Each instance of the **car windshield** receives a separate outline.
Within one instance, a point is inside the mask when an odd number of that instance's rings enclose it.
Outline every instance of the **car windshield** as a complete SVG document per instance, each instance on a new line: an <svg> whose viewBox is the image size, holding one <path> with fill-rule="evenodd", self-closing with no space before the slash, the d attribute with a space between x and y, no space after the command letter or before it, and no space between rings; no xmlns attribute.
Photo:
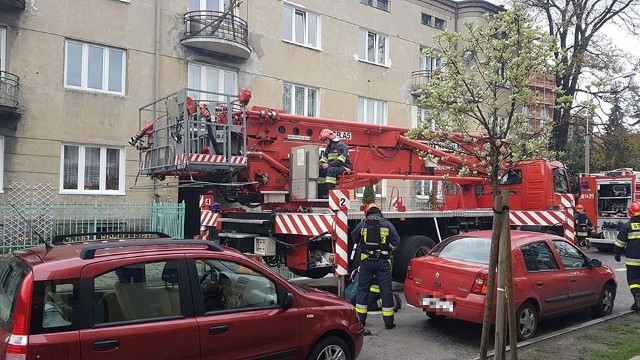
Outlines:
<svg viewBox="0 0 640 360"><path fill-rule="evenodd" d="M489 264L490 248L491 243L490 239L473 237L456 237L443 242L434 248L430 255L442 258L454 260L459 260L483 264Z"/></svg>

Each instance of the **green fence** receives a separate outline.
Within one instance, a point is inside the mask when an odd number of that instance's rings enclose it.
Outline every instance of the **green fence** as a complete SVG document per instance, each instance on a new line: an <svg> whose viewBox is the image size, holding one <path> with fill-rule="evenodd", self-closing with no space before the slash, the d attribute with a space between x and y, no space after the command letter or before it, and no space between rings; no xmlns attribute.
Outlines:
<svg viewBox="0 0 640 360"><path fill-rule="evenodd" d="M1 230L0 253L7 253L17 249L28 247L40 243L39 236L48 240L53 236L60 234L112 231L157 231L165 233L175 238L184 238L185 203L121 204L58 204L36 205L30 204L0 205L0 220L3 226Z"/></svg>

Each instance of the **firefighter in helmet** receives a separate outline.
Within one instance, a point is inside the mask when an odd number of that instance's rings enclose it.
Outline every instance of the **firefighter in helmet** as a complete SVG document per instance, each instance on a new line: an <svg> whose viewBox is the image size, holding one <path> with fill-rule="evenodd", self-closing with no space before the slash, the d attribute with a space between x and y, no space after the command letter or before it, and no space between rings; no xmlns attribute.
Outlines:
<svg viewBox="0 0 640 360"><path fill-rule="evenodd" d="M359 276L356 297L356 311L359 319L364 325L367 317L370 289L373 277L377 279L382 301L382 312L385 328L390 329L395 327L393 298L392 291L392 251L399 244L399 236L393 224L384 218L380 209L373 203L365 207L365 217L351 233L351 237L359 247L360 257Z"/></svg>
<svg viewBox="0 0 640 360"><path fill-rule="evenodd" d="M579 246L590 248L590 244L587 239L589 232L593 230L593 224L586 214L584 206L579 204L574 208L576 209L575 222L575 228L578 247Z"/></svg>
<svg viewBox="0 0 640 360"><path fill-rule="evenodd" d="M627 270L627 279L630 291L634 298L634 303L630 309L640 312L640 202L634 202L629 205L628 211L631 217L629 222L625 223L620 230L614 245L615 259L616 263L621 261L621 254L624 254L626 258L625 262Z"/></svg>
<svg viewBox="0 0 640 360"><path fill-rule="evenodd" d="M318 181L318 188L319 198L328 198L328 191L334 189L337 183L337 176L351 169L351 165L349 157L349 151L347 145L341 142L336 133L329 129L323 129L320 133L319 139L327 145L319 162L320 167Z"/></svg>

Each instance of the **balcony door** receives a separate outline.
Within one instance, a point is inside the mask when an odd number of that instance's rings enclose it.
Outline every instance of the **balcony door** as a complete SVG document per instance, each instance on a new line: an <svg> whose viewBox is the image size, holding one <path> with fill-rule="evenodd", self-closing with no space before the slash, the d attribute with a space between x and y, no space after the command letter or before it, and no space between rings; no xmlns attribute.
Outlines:
<svg viewBox="0 0 640 360"><path fill-rule="evenodd" d="M212 11L223 12L229 7L232 0L189 0L189 11L196 11L200 10L205 11Z"/></svg>

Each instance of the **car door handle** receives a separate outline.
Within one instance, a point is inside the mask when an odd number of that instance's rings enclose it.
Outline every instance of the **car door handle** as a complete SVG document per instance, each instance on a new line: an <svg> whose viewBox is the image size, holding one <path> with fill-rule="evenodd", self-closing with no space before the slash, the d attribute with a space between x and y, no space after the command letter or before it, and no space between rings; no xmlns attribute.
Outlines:
<svg viewBox="0 0 640 360"><path fill-rule="evenodd" d="M537 287L539 287L543 286L544 282L541 281L537 281L536 284Z"/></svg>
<svg viewBox="0 0 640 360"><path fill-rule="evenodd" d="M229 328L228 325L221 325L217 326L213 326L209 328L209 334L211 335L215 335L224 333L228 332Z"/></svg>
<svg viewBox="0 0 640 360"><path fill-rule="evenodd" d="M577 279L576 278L572 278L570 279L571 283L576 283L577 281Z"/></svg>
<svg viewBox="0 0 640 360"><path fill-rule="evenodd" d="M114 339L112 340L106 340L98 341L94 342L93 346L95 351L101 351L112 350L118 347L120 343L118 339Z"/></svg>

